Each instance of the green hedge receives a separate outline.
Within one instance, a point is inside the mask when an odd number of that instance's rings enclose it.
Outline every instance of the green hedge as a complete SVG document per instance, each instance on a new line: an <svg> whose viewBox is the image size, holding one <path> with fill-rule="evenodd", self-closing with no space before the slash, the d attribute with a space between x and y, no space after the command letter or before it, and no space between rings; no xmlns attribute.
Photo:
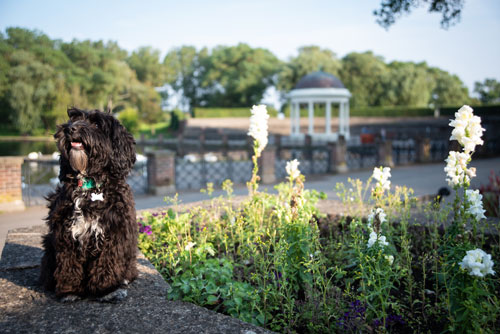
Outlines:
<svg viewBox="0 0 500 334"><path fill-rule="evenodd" d="M245 118L251 116L250 108L195 108L194 113L194 118L225 118L232 117ZM267 107L268 112L271 117L277 117L277 110L271 107Z"/></svg>
<svg viewBox="0 0 500 334"><path fill-rule="evenodd" d="M496 105L476 106L470 106L474 109L474 114L480 116L500 116L500 104L494 104ZM440 111L442 116L453 116L455 112L457 112L460 107L443 107Z"/></svg>
<svg viewBox="0 0 500 334"><path fill-rule="evenodd" d="M400 106L394 107L376 107L350 108L350 116L357 117L428 117L434 115L434 109L428 108L420 108ZM251 113L249 108L195 108L195 118L223 118L234 117L241 118L250 117ZM499 105L477 106L472 106L474 113L481 116L490 115L495 115L500 116L500 103ZM462 106L448 106L439 108L442 116L452 116ZM324 115L324 108L317 105L315 107L315 116ZM271 117L276 117L278 112L273 107L267 107L268 111ZM282 108L287 118L290 116L290 109L288 104ZM338 116L338 106L332 105L332 117ZM308 117L308 108L302 108L300 112L301 117Z"/></svg>
<svg viewBox="0 0 500 334"><path fill-rule="evenodd" d="M420 108L400 106L394 107L376 107L354 108L350 108L350 116L355 117L426 117L434 115L434 109L428 108ZM472 106L475 114L480 116L493 115L500 116L500 105L490 105L488 106ZM439 108L441 116L453 116L461 106L448 106ZM315 109L315 116L324 115L324 108L320 108L316 106ZM301 117L308 117L308 108L302 108L300 112ZM288 118L290 115L290 109L288 105L282 109ZM335 106L332 106L332 117L335 117L339 112L335 110Z"/></svg>

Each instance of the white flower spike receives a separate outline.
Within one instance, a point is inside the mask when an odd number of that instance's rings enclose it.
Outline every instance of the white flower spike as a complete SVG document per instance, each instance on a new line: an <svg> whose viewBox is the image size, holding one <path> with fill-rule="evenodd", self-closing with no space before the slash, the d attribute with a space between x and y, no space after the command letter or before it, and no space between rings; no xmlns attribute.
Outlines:
<svg viewBox="0 0 500 334"><path fill-rule="evenodd" d="M468 271L469 275L473 276L482 277L488 274L494 275L495 271L492 269L494 264L491 259L491 255L486 253L480 249L476 249L467 251L463 259L459 264L461 268Z"/></svg>
<svg viewBox="0 0 500 334"><path fill-rule="evenodd" d="M471 157L468 153L457 152L455 151L450 151L447 159L445 160L447 164L444 170L447 174L446 180L450 187L461 186L466 183L470 183L470 178L475 176L475 168L467 169L467 164Z"/></svg>
<svg viewBox="0 0 500 334"><path fill-rule="evenodd" d="M450 140L456 140L463 146L466 153L474 152L476 145L483 145L482 134L485 129L481 127L481 118L473 115L473 109L465 104L455 114L455 119L450 121L449 126L454 127Z"/></svg>
<svg viewBox="0 0 500 334"><path fill-rule="evenodd" d="M378 234L372 231L370 234L370 236L367 244L368 248L371 248L374 244L378 242L382 247L387 245L390 244L386 241L386 237L382 235L378 235Z"/></svg>
<svg viewBox="0 0 500 334"><path fill-rule="evenodd" d="M251 110L252 115L250 118L250 125L248 135L254 138L257 143L257 156L259 156L266 146L268 142L268 123L269 116L265 105L260 105L256 106L254 105Z"/></svg>
<svg viewBox="0 0 500 334"><path fill-rule="evenodd" d="M466 189L466 195L468 202L470 206L467 210L468 213L474 216L477 221L478 221L487 217L483 214L487 211L483 209L482 195L479 192L479 190L472 190L468 189L467 191Z"/></svg>
<svg viewBox="0 0 500 334"><path fill-rule="evenodd" d="M373 171L372 177L378 181L376 186L380 186L382 190L390 190L390 186L391 182L389 179L391 176L390 170L391 171L390 167L375 167Z"/></svg>
<svg viewBox="0 0 500 334"><path fill-rule="evenodd" d="M298 170L298 165L301 163L296 159L289 161L286 164L286 171L289 176L291 181L295 180L297 178L301 175L299 168Z"/></svg>

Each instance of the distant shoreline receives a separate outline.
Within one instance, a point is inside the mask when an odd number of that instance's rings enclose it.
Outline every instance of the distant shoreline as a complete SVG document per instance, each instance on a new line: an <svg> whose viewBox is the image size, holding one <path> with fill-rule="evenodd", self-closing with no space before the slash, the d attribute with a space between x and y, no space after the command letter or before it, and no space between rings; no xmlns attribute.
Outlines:
<svg viewBox="0 0 500 334"><path fill-rule="evenodd" d="M43 136L1 136L0 134L0 141L8 142L9 141L24 141L28 142L33 141L38 141L36 142L44 141L51 142L55 140L51 137Z"/></svg>

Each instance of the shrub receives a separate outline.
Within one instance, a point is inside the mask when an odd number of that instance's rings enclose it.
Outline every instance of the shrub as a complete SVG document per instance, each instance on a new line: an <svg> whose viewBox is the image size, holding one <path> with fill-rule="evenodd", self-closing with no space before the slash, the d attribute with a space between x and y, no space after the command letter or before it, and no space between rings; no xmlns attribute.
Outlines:
<svg viewBox="0 0 500 334"><path fill-rule="evenodd" d="M126 108L118 114L118 118L123 125L130 133L135 134L138 132L140 123L138 110L133 108Z"/></svg>

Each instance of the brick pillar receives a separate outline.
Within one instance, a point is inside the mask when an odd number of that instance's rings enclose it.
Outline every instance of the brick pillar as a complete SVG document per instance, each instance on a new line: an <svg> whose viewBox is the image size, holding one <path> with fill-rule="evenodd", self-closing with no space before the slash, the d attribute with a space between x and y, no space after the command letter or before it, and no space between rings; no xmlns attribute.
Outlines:
<svg viewBox="0 0 500 334"><path fill-rule="evenodd" d="M422 163L430 162L431 160L431 148L430 139L428 138L418 138L416 141L416 161Z"/></svg>
<svg viewBox="0 0 500 334"><path fill-rule="evenodd" d="M22 199L22 179L21 167L24 159L21 157L0 157L0 211L17 211L25 209L24 203Z"/></svg>
<svg viewBox="0 0 500 334"><path fill-rule="evenodd" d="M332 142L328 144L330 155L330 159L329 168L330 172L337 173L343 173L348 172L348 167L346 162L347 150L346 142L344 136L339 135L337 142Z"/></svg>
<svg viewBox="0 0 500 334"><path fill-rule="evenodd" d="M262 184L268 184L276 182L275 168L276 152L276 148L272 146L267 146L261 154L259 165L260 165L259 170Z"/></svg>
<svg viewBox="0 0 500 334"><path fill-rule="evenodd" d="M147 154L148 160L147 164L148 178L148 188L149 192L155 195L166 195L170 193L175 193L176 188L175 185L175 164L176 152L169 150L159 150Z"/></svg>
<svg viewBox="0 0 500 334"><path fill-rule="evenodd" d="M394 167L394 164L392 156L392 141L381 141L377 143L378 157L378 164L379 166L390 167Z"/></svg>

